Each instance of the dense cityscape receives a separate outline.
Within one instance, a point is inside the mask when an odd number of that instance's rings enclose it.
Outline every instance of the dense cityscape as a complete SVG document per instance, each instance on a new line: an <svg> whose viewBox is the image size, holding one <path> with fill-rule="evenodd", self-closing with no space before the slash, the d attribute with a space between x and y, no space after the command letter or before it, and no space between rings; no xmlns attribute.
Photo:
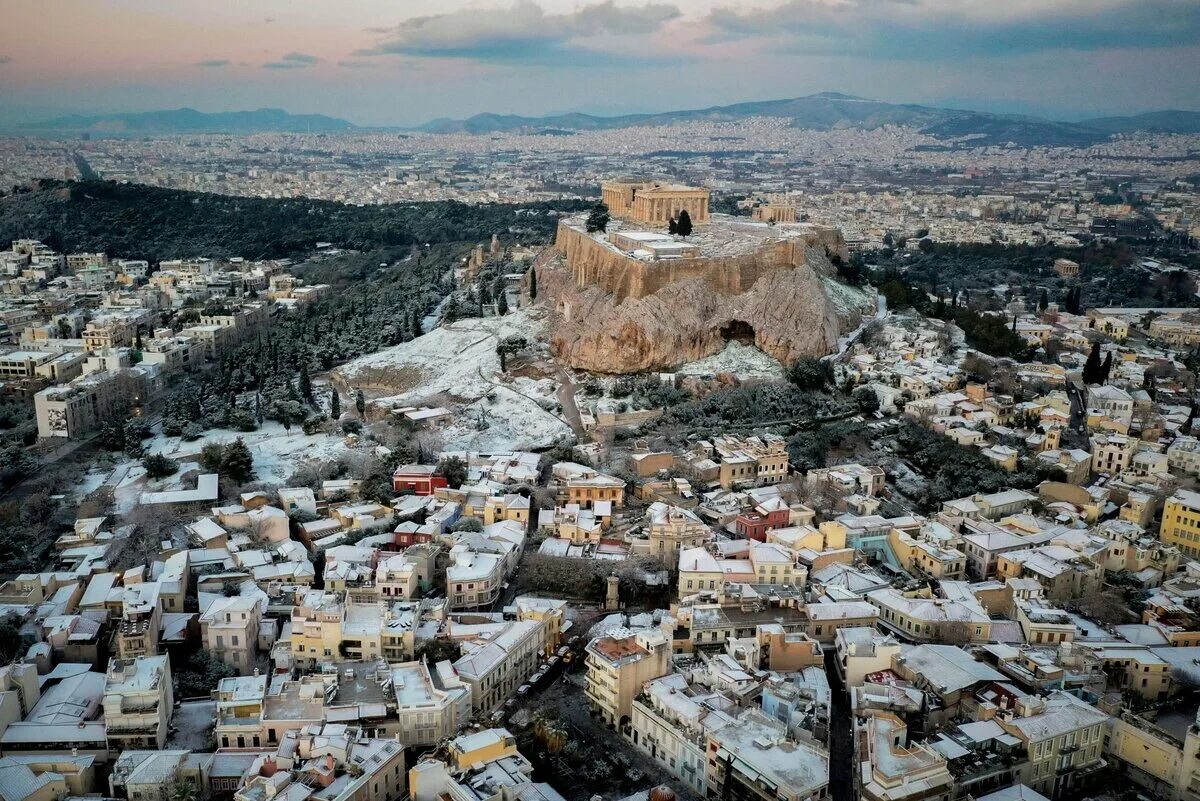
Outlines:
<svg viewBox="0 0 1200 801"><path fill-rule="evenodd" d="M632 116L482 114L401 127L282 112L130 111L0 123L0 801L1083 801L1200 800L1200 113L1182 111L1051 119L822 94ZM735 38L764 12L744 6L696 19L671 6L600 3L562 14L529 2L512 5L517 35L487 8L414 17L349 56L356 70L381 53L420 59L489 24L488 64L534 71L502 46L512 34L524 58L585 23L614 38L702 23ZM260 67L301 85L332 59L292 50ZM212 57L192 66L211 71L248 65Z"/></svg>

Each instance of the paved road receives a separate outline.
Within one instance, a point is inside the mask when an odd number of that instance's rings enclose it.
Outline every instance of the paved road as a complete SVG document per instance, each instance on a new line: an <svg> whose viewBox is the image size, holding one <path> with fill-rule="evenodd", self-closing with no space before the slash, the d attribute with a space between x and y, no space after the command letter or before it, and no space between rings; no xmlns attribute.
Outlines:
<svg viewBox="0 0 1200 801"><path fill-rule="evenodd" d="M826 651L826 669L831 691L830 750L830 796L833 801L854 801L853 780L854 762L852 735L852 721L847 692L836 666L836 651L831 648Z"/></svg>

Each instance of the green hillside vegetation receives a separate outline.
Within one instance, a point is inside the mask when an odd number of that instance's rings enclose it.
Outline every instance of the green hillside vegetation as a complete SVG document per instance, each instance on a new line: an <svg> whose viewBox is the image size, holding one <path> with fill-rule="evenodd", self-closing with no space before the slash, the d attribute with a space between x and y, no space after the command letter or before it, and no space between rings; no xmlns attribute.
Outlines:
<svg viewBox="0 0 1200 801"><path fill-rule="evenodd" d="M469 205L453 201L361 206L305 198L283 199L246 198L100 181L69 182L44 181L31 189L0 198L0 242L20 238L38 238L57 250L68 252L102 250L115 257L159 260L183 257L244 257L248 259L281 258L311 251L317 242L329 242L338 247L358 250L462 241L487 241L495 232L514 241L544 240L553 232L560 212L582 210L587 204L571 202Z"/></svg>

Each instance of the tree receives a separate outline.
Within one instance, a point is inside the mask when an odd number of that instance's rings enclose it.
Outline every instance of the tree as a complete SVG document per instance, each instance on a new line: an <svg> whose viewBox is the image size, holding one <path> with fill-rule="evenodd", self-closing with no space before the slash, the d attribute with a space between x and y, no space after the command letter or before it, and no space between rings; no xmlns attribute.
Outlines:
<svg viewBox="0 0 1200 801"><path fill-rule="evenodd" d="M1085 362L1082 372L1082 379L1084 384L1088 385L1100 383L1102 374L1102 367L1100 355L1100 342L1093 342L1091 350Z"/></svg>
<svg viewBox="0 0 1200 801"><path fill-rule="evenodd" d="M468 467L466 462L458 456L452 456L442 459L437 466L436 473L446 478L448 485L452 488L457 489L466 481L468 473Z"/></svg>
<svg viewBox="0 0 1200 801"><path fill-rule="evenodd" d="M530 271L529 292L531 300L536 300L538 295L537 278L537 273L535 268L531 267Z"/></svg>
<svg viewBox="0 0 1200 801"><path fill-rule="evenodd" d="M207 472L217 472L221 470L224 456L224 447L219 443L207 443L202 447L198 461L202 469Z"/></svg>
<svg viewBox="0 0 1200 801"><path fill-rule="evenodd" d="M937 629L938 635L938 641L942 644L951 645L960 647L973 641L973 626L965 621L947 621L938 625Z"/></svg>
<svg viewBox="0 0 1200 801"><path fill-rule="evenodd" d="M1047 309L1049 304L1048 293L1046 289L1042 288L1040 291L1038 301L1038 307L1039 311L1043 312Z"/></svg>
<svg viewBox="0 0 1200 801"><path fill-rule="evenodd" d="M298 382L300 395L307 401L311 402L313 397L311 380L309 374L308 366L306 360L302 360L300 365Z"/></svg>
<svg viewBox="0 0 1200 801"><path fill-rule="evenodd" d="M152 479L157 479L166 477L175 473L178 468L177 462L161 454L152 454L145 457L142 463L147 475Z"/></svg>
<svg viewBox="0 0 1200 801"><path fill-rule="evenodd" d="M182 778L175 781L170 785L168 793L168 801L198 801L199 795L197 786L192 782Z"/></svg>
<svg viewBox="0 0 1200 801"><path fill-rule="evenodd" d="M676 217L670 217L668 221L668 233L671 235L679 235L679 228L678 221Z"/></svg>
<svg viewBox="0 0 1200 801"><path fill-rule="evenodd" d="M355 397L355 407L360 417L365 416L365 397L362 389L357 389Z"/></svg>
<svg viewBox="0 0 1200 801"><path fill-rule="evenodd" d="M597 203L591 210L587 218L585 225L587 232L605 232L610 219L609 209L605 203Z"/></svg>
<svg viewBox="0 0 1200 801"><path fill-rule="evenodd" d="M1104 361L1101 366L1100 373L1100 383L1105 384L1108 382L1113 364L1113 355L1111 350L1106 355Z"/></svg>
<svg viewBox="0 0 1200 801"><path fill-rule="evenodd" d="M691 220L690 215L686 209L682 209L679 214L676 226L678 235L684 237L690 236L693 231L693 224Z"/></svg>
<svg viewBox="0 0 1200 801"><path fill-rule="evenodd" d="M797 387L804 390L818 391L825 388L831 379L831 372L828 364L815 357L802 357L791 367L788 373L789 380Z"/></svg>
<svg viewBox="0 0 1200 801"><path fill-rule="evenodd" d="M34 643L33 638L21 632L22 619L15 613L10 612L0 619L0 665L6 665L24 656L29 647Z"/></svg>
<svg viewBox="0 0 1200 801"><path fill-rule="evenodd" d="M425 660L433 664L443 661L455 662L461 655L461 648L457 641L443 638L436 638L423 641L415 647L415 660Z"/></svg>
<svg viewBox="0 0 1200 801"><path fill-rule="evenodd" d="M498 293L496 304L497 314L502 316L507 314L509 310L507 299L507 294L503 289Z"/></svg>
<svg viewBox="0 0 1200 801"><path fill-rule="evenodd" d="M464 517L459 519L456 523L451 526L451 531L456 532L483 532L483 523L479 518L473 517Z"/></svg>
<svg viewBox="0 0 1200 801"><path fill-rule="evenodd" d="M339 419L341 415L340 398L337 388L331 385L330 408L330 418L335 421Z"/></svg>
<svg viewBox="0 0 1200 801"><path fill-rule="evenodd" d="M1101 588L1091 590L1080 597L1075 603L1075 607L1080 614L1103 625L1115 625L1127 623L1135 616L1117 592Z"/></svg>
<svg viewBox="0 0 1200 801"><path fill-rule="evenodd" d="M217 687L221 679L233 676L236 672L233 667L214 657L208 650L202 648L191 655L176 675L178 689L177 697L188 698L210 695Z"/></svg>
<svg viewBox="0 0 1200 801"><path fill-rule="evenodd" d="M852 393L852 397L859 411L864 414L872 414L880 409L880 404L877 396L874 390L869 387L862 386L856 388Z"/></svg>
<svg viewBox="0 0 1200 801"><path fill-rule="evenodd" d="M225 447L221 464L222 472L237 483L244 483L252 478L254 474L253 467L253 457L249 449L240 437Z"/></svg>

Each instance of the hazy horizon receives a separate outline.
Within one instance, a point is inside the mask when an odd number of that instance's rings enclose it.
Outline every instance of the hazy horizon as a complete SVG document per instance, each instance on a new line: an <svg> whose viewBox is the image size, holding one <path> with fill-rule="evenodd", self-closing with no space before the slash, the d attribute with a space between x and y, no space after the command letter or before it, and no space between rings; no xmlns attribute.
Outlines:
<svg viewBox="0 0 1200 801"><path fill-rule="evenodd" d="M466 117L482 112L539 116L576 110L606 115L696 108L833 91L887 101L1030 114L1062 120L1169 109L1200 109L1200 81L1177 78L1200 72L1200 3L1183 0L1018 0L1000 5L982 0L693 0L683 1L445 0L430 14L428 2L369 0L335 4L313 0L265 0L250 7L157 0L60 0L52 5L10 0L5 20L24 35L0 45L0 90L6 98L0 119L34 121L70 113L117 113L189 107L211 112L276 107L295 113L322 113L363 125L417 125L439 117Z"/></svg>

